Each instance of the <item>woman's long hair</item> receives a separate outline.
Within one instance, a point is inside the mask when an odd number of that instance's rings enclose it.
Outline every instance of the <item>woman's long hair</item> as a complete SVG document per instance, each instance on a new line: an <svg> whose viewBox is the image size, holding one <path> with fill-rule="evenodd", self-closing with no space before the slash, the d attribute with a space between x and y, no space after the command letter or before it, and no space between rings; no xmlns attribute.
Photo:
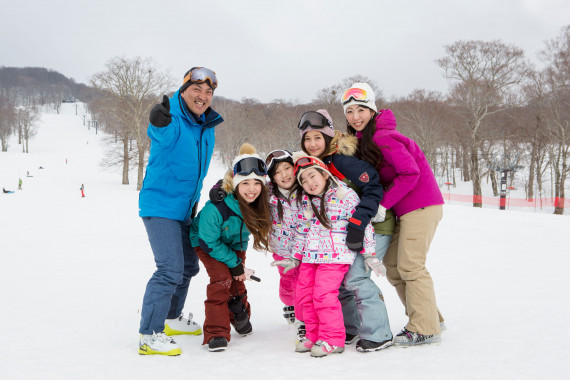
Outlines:
<svg viewBox="0 0 570 380"><path fill-rule="evenodd" d="M331 143L333 138L320 132L323 137L325 141L325 149L323 153L318 157L316 158L322 159L329 152ZM301 139L301 147L302 151L306 153L307 155L311 155L306 149L304 145L304 135L305 137L304 133Z"/></svg>
<svg viewBox="0 0 570 380"><path fill-rule="evenodd" d="M329 174L329 177L326 181L325 188L323 192L320 197L306 193L300 183L298 182L295 188L293 189L296 193L296 198L298 206L301 207L302 203L302 195L307 194L312 210L314 214L322 225L327 229L331 229L330 221L326 213L326 207L327 205L325 197L326 193L333 183L332 179ZM320 198L320 210L316 207L312 201L313 198ZM316 167L315 167L321 174L325 174L323 171Z"/></svg>
<svg viewBox="0 0 570 380"><path fill-rule="evenodd" d="M269 206L268 193L267 187L262 184L260 194L252 203L247 203L239 193L236 188L234 192L244 221L249 232L253 235L254 239L253 247L257 250L269 250L269 236L272 228L271 215Z"/></svg>
<svg viewBox="0 0 570 380"><path fill-rule="evenodd" d="M382 153L377 145L373 140L373 138L376 128L376 124L375 120L378 114L376 111L373 115L362 132L356 152L356 157L371 164L374 168L378 168L383 159ZM347 120L347 131L349 135L355 136L357 131L351 127Z"/></svg>

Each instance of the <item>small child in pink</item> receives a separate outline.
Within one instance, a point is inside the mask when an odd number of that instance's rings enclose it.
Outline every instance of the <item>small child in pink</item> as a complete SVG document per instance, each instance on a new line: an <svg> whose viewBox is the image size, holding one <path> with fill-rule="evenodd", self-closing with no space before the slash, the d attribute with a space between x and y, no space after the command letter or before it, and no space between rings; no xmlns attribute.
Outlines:
<svg viewBox="0 0 570 380"><path fill-rule="evenodd" d="M338 299L339 287L356 254L347 247L346 240L348 222L360 200L357 194L343 183L336 181L322 161L317 158L302 154L295 161L294 171L300 185L296 191L296 200L299 210L296 218L293 253L292 258L282 260L276 264L283 266L286 272L298 266L299 276L297 281L295 310L302 310L307 335L296 344L296 352L311 352L312 357L319 357L334 353L343 353L345 343L345 331L341 305ZM364 247L361 254L375 255L375 244L373 227L369 224L365 230Z"/></svg>

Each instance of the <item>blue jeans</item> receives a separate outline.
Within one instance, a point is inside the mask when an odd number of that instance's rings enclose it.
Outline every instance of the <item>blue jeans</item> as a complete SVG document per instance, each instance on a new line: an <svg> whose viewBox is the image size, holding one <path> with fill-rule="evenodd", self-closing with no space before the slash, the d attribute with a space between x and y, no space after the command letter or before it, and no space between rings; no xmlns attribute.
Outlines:
<svg viewBox="0 0 570 380"><path fill-rule="evenodd" d="M375 342L381 342L387 340L392 339L392 335L390 327L386 308L381 290L370 277L372 271L367 272L364 263L364 259L361 254L357 254L354 262L347 273L341 286L339 296L342 306L345 328L347 334L358 335L363 339ZM379 235L375 235L376 245L376 255L381 260L387 249L391 239L391 235Z"/></svg>
<svg viewBox="0 0 570 380"><path fill-rule="evenodd" d="M199 271L199 262L196 254L190 243L189 230L192 222L190 218L186 223L170 219L157 217L142 217L153 253L157 269L152 276L147 285L142 306L139 333L144 334L150 334L163 331L165 319L177 318L182 312L186 298L190 281Z"/></svg>

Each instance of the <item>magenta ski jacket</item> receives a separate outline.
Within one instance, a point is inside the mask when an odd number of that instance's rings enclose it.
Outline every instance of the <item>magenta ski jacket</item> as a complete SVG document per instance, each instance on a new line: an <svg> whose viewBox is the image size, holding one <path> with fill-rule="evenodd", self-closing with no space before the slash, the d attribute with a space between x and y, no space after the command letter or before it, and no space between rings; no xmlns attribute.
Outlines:
<svg viewBox="0 0 570 380"><path fill-rule="evenodd" d="M380 110L375 120L376 124L376 130L373 137L374 141L380 149L383 157L377 168L381 181L385 188L384 197L380 204L387 209L392 209L398 218L417 209L434 205L440 205L444 203L442 195L432 170L424 154L415 141L403 135L396 130L396 120L392 111L388 109ZM357 132L357 137L361 139L361 132Z"/></svg>

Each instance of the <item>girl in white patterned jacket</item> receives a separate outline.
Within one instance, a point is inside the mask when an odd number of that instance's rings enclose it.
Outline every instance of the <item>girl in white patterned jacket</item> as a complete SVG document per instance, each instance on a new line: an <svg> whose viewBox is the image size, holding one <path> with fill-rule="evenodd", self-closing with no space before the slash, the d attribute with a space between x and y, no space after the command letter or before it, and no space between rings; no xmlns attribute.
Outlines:
<svg viewBox="0 0 570 380"><path fill-rule="evenodd" d="M280 300L285 304L283 308L283 315L289 323L296 325L298 338L303 338L305 334L305 327L303 323L302 311L294 308L296 296L295 292L299 270L296 268L286 271L275 263L292 257L292 249L294 244L293 235L294 224L297 213L297 207L294 201L294 196L291 191L296 183L293 167L293 161L291 152L284 150L275 150L267 155L266 162L268 170L270 194L269 201L272 220L272 231L270 237L270 247L275 261L270 265L278 267L280 276L279 293Z"/></svg>
<svg viewBox="0 0 570 380"><path fill-rule="evenodd" d="M360 200L357 194L343 183L336 181L322 161L312 156L302 155L295 160L294 171L300 186L296 193L299 210L296 216L293 257L275 263L285 268L284 272L299 266L299 274L296 291L296 311L302 309L306 330L306 337L297 342L296 352L311 352L311 356L319 357L332 353L344 352L345 334L341 304L338 299L339 287L347 271L354 260L356 253L348 248L346 244L347 226L354 211ZM365 230L364 247L361 253L372 260L375 255L375 244L373 227L369 224Z"/></svg>

